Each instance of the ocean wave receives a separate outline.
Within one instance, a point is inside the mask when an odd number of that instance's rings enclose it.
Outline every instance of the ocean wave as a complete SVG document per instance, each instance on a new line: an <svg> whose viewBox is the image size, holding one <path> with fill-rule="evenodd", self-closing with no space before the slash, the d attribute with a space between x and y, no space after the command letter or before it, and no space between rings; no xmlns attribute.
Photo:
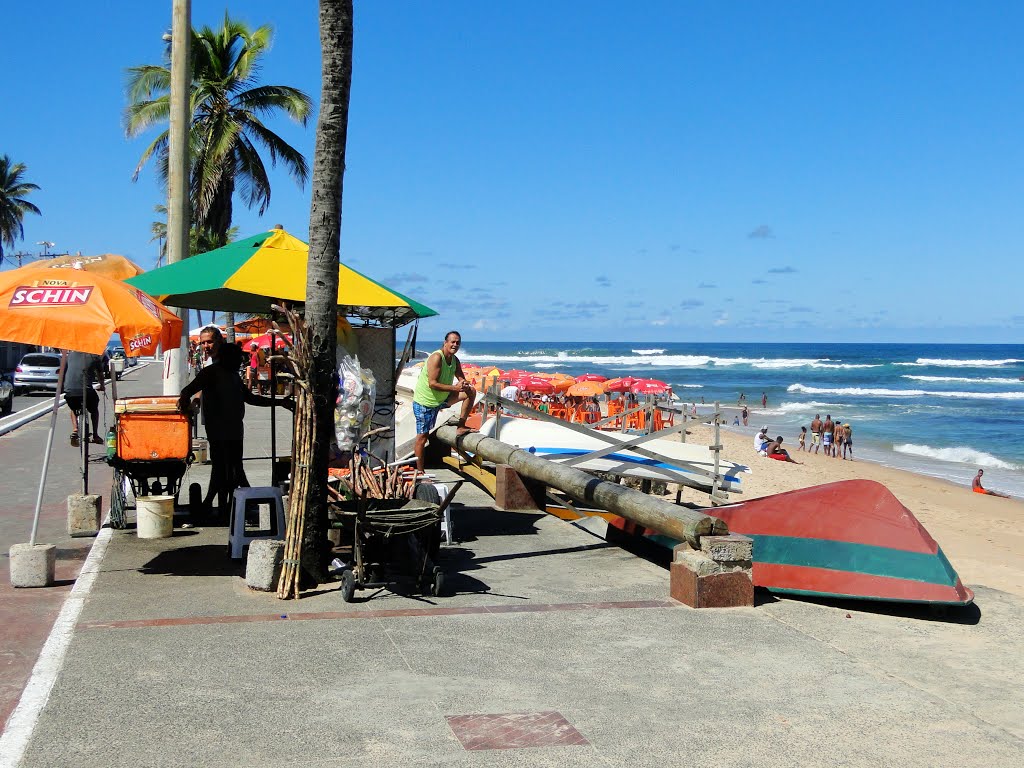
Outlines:
<svg viewBox="0 0 1024 768"><path fill-rule="evenodd" d="M902 378L919 381L930 382L971 383L1006 384L1017 384L1020 379L1005 377L983 377L979 378L969 377L957 377L914 375L903 374Z"/></svg>
<svg viewBox="0 0 1024 768"><path fill-rule="evenodd" d="M919 358L914 362L898 362L894 365L903 366L925 366L948 367L994 367L1024 362L1024 360L1016 359L969 359L965 360L953 359L943 359Z"/></svg>
<svg viewBox="0 0 1024 768"><path fill-rule="evenodd" d="M705 355L673 355L655 354L605 355L584 351L573 353L561 351L556 354L545 353L493 355L477 354L463 350L459 356L462 361L495 364L513 364L517 367L547 363L595 364L605 366L656 366L662 368L695 368L739 366L748 365L754 368L768 369L814 367L830 363L826 360L801 358L785 359L730 357L720 357ZM651 350L634 350L634 352L648 352Z"/></svg>
<svg viewBox="0 0 1024 768"><path fill-rule="evenodd" d="M797 383L786 388L788 392L808 394L862 396L893 397L936 397L966 399L991 399L1024 400L1024 392L976 392L954 391L935 391L915 389L906 390L896 389L850 387L846 388L828 388L810 387Z"/></svg>
<svg viewBox="0 0 1024 768"><path fill-rule="evenodd" d="M988 453L976 450L966 446L959 446L947 448L934 448L926 445L908 444L893 445L894 452L923 457L942 461L969 464L981 467L1014 470L1022 468L1017 465L1002 460Z"/></svg>
<svg viewBox="0 0 1024 768"><path fill-rule="evenodd" d="M650 349L634 349L630 350L635 354L642 355L659 355L665 352L665 348L654 348Z"/></svg>

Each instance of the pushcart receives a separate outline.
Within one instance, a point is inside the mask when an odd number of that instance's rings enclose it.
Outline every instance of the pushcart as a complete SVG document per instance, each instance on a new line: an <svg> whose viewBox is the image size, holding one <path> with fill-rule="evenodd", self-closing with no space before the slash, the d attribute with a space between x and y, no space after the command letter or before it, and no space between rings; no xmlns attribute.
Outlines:
<svg viewBox="0 0 1024 768"><path fill-rule="evenodd" d="M427 594L440 597L444 589L444 572L435 561L439 548L443 515L463 481L459 481L451 486L443 501L432 484L417 485L414 499L366 499L332 502L330 506L331 527L342 530L344 540L351 545L350 563L341 571L341 596L346 603L351 601L356 590L386 588L409 583Z"/></svg>
<svg viewBox="0 0 1024 768"><path fill-rule="evenodd" d="M177 406L178 398L173 396L156 396L119 399L115 401L115 445L112 453L108 452L107 462L114 468L110 504L110 523L113 528L126 528L127 489L130 483L135 498L163 494L177 497L183 477L192 461L190 416L179 411Z"/></svg>

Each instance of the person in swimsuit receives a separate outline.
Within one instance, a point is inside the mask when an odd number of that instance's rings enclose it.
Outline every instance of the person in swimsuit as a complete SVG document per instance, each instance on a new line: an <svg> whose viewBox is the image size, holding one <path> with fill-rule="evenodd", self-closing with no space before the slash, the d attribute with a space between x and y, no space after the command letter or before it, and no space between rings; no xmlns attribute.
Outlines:
<svg viewBox="0 0 1024 768"><path fill-rule="evenodd" d="M847 457L847 450L849 453L849 460L853 461L852 426L847 422L843 427L842 457L844 461Z"/></svg>
<svg viewBox="0 0 1024 768"><path fill-rule="evenodd" d="M822 426L822 422L819 414L816 415L810 426L812 438L812 446L816 454L820 447Z"/></svg>
<svg viewBox="0 0 1024 768"><path fill-rule="evenodd" d="M807 451L806 447L807 427L801 427L801 431L798 437L798 451Z"/></svg>
<svg viewBox="0 0 1024 768"><path fill-rule="evenodd" d="M783 460L790 463L801 464L801 462L797 462L791 458L790 453L781 447L784 438L780 435L775 440L768 443L765 450L766 455L770 458L776 458L776 460Z"/></svg>
<svg viewBox="0 0 1024 768"><path fill-rule="evenodd" d="M984 471L980 468L972 482L972 491L976 493L1004 498L1011 498L1006 494L983 488L981 481Z"/></svg>
<svg viewBox="0 0 1024 768"><path fill-rule="evenodd" d="M822 443L825 455L830 457L831 453L834 435L834 424L831 419L831 416L827 414L824 422L822 426Z"/></svg>
<svg viewBox="0 0 1024 768"><path fill-rule="evenodd" d="M745 404L741 412L742 422L744 426L748 426L748 417L749 415L747 407L746 408Z"/></svg>

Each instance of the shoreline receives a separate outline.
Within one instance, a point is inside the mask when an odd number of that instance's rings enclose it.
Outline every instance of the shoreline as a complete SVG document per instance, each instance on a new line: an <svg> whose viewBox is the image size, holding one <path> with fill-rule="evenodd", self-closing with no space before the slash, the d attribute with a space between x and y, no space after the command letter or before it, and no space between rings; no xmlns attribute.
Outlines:
<svg viewBox="0 0 1024 768"><path fill-rule="evenodd" d="M949 481L886 465L869 459L843 460L795 450L787 439L784 445L801 465L774 461L759 456L754 449L751 437L734 429L724 429L720 432L724 458L748 465L753 472L742 476L743 493L733 497L737 502L846 479L868 479L884 484L925 527L943 550L965 584L987 586L1024 597L1024 499L1002 498L973 493L971 489ZM688 427L688 442L711 444L711 427L706 425ZM685 488L682 499L707 506L707 496Z"/></svg>

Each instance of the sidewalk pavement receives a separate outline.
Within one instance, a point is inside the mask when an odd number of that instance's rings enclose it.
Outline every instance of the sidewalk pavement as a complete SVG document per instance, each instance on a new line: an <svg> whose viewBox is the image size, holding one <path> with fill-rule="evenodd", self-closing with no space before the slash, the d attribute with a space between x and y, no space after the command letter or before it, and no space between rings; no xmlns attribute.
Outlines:
<svg viewBox="0 0 1024 768"><path fill-rule="evenodd" d="M225 527L178 528L171 539L139 540L130 529L102 534L106 547L51 692L16 757L23 766L400 766L841 766L1020 765L1024 759L1022 640L1024 605L1014 596L974 584L979 607L936 618L923 608L781 599L763 594L758 608L694 611L668 599L668 572L549 515L497 511L488 496L465 485L452 506L457 542L441 549L449 593L438 598L388 592L357 592L357 601L346 605L333 585L295 602L248 590L243 581L244 562L227 559ZM249 409L247 456L266 425L266 410ZM31 590L23 602L57 601L57 590ZM255 463L250 479L257 482L263 463ZM33 464L12 454L20 468Z"/></svg>

